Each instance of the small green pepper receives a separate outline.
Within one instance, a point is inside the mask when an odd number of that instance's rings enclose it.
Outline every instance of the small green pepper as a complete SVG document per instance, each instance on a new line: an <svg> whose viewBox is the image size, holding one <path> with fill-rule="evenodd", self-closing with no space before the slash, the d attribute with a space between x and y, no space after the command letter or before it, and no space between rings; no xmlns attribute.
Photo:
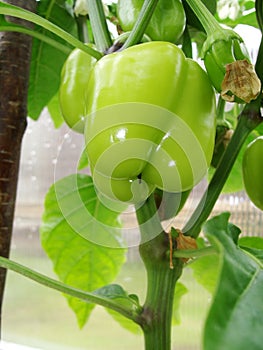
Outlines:
<svg viewBox="0 0 263 350"><path fill-rule="evenodd" d="M226 29L222 27L213 16L201 0L185 0L200 21L207 35L207 38L202 49L202 55L207 72L214 87L221 95L224 100L231 102L244 102L248 103L259 95L261 91L261 85L253 66L250 62L249 56L242 38L236 32L231 29Z"/></svg>
<svg viewBox="0 0 263 350"><path fill-rule="evenodd" d="M203 54L204 63L209 76L214 86L224 99L230 102L234 102L237 98L239 102L249 102L257 97L260 91L261 84L255 73L254 68L250 62L250 58L242 38L232 30L224 29L225 30L220 30L209 36L205 42L202 50Z"/></svg>
<svg viewBox="0 0 263 350"><path fill-rule="evenodd" d="M152 40L156 41L160 40L161 41L177 42L183 33L185 27L186 19L183 6L181 0L159 0L156 7L149 24L145 32ZM119 21L121 26L124 31L131 31L139 15L141 9L143 5L144 0L119 0L117 6L117 12Z"/></svg>

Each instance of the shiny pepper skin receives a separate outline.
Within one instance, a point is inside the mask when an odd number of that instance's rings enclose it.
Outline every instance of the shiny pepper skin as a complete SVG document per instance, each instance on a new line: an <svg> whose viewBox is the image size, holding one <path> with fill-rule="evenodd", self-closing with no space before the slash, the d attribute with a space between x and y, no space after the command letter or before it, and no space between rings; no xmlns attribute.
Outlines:
<svg viewBox="0 0 263 350"><path fill-rule="evenodd" d="M80 49L76 48L70 53L63 66L61 73L61 80L59 92L59 99L61 112L64 119L68 126L79 133L84 133L84 118L87 112L86 109L85 96L91 72L97 60Z"/></svg>
<svg viewBox="0 0 263 350"><path fill-rule="evenodd" d="M260 136L251 142L247 147L244 153L242 166L243 174L243 180L246 192L253 203L257 207L263 211L263 136Z"/></svg>
<svg viewBox="0 0 263 350"><path fill-rule="evenodd" d="M186 59L180 48L173 44L166 42L149 42L134 46L122 51L107 55L97 62L91 74L86 97L87 113L85 129L85 137L86 147L95 186L99 192L111 199L135 204L144 201L156 187L168 192L183 192L189 190L205 176L212 157L215 137L215 97L213 89L205 72L194 60Z"/></svg>

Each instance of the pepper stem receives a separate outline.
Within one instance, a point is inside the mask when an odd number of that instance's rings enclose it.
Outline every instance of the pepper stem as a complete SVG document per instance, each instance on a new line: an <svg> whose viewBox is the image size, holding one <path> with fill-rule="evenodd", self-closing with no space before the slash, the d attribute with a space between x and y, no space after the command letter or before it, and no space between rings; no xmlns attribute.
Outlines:
<svg viewBox="0 0 263 350"><path fill-rule="evenodd" d="M137 20L127 40L122 47L121 50L125 49L140 42L152 16L153 13L158 2L158 0L145 0L142 7Z"/></svg>
<svg viewBox="0 0 263 350"><path fill-rule="evenodd" d="M93 34L94 36L96 47L102 52L106 52L106 51L112 44L111 36L110 35L107 24L104 12L103 5L101 0L87 0L89 15L91 25Z"/></svg>
<svg viewBox="0 0 263 350"><path fill-rule="evenodd" d="M191 8L192 10L198 18L205 30L205 31L208 36L213 34L217 31L222 31L222 29L220 25L207 8L201 0L186 0L186 1Z"/></svg>

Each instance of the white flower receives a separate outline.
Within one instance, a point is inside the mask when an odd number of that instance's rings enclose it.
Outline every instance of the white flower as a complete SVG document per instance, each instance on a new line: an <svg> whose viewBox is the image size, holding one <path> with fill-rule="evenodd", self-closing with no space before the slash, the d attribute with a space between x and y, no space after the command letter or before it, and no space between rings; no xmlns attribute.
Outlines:
<svg viewBox="0 0 263 350"><path fill-rule="evenodd" d="M83 15L83 16L88 15L89 11L88 10L88 5L87 0L77 0L74 7L74 12L76 16ZM109 10L107 5L105 4L103 4L103 7L105 15L108 16L109 14Z"/></svg>
<svg viewBox="0 0 263 350"><path fill-rule="evenodd" d="M77 0L74 7L74 11L76 16L82 15L84 16L88 14L88 7L87 0Z"/></svg>
<svg viewBox="0 0 263 350"><path fill-rule="evenodd" d="M240 6L238 0L219 0L217 6L217 7L219 18L223 20L227 18L234 20L237 18L238 14L240 11Z"/></svg>

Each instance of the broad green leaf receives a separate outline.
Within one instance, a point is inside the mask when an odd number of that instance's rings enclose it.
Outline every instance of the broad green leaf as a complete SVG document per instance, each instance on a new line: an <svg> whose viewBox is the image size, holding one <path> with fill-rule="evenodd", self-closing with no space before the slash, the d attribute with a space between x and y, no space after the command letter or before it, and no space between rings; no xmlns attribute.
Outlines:
<svg viewBox="0 0 263 350"><path fill-rule="evenodd" d="M262 301L263 279L263 266L260 261L246 253L233 242L233 236L237 237L238 228L228 223L230 213L225 213L213 218L206 223L203 228L205 234L211 243L217 250L220 257L220 277L213 301L206 322L204 333L204 350L220 350L224 349L239 350L245 350L250 349L257 350L262 349L263 337L262 327L263 321L263 305Z"/></svg>
<svg viewBox="0 0 263 350"><path fill-rule="evenodd" d="M263 237L251 236L243 236L245 237L241 237L238 242L240 246L245 247L249 247L257 249L262 249L263 251Z"/></svg>
<svg viewBox="0 0 263 350"><path fill-rule="evenodd" d="M48 105L53 96L57 93L60 81L60 72L67 55L62 51L51 46L44 42L34 38L33 42L29 88L28 97L28 113L31 118L38 119L43 108ZM49 0L42 0L38 2L37 13L41 16L55 24L75 36L77 32L75 20L69 13L64 0L58 0L50 2ZM40 27L36 27L35 30L40 32L60 43L66 44L64 41L48 31Z"/></svg>
<svg viewBox="0 0 263 350"><path fill-rule="evenodd" d="M239 243L238 241L240 247L255 257L263 263L263 237L243 237L239 239Z"/></svg>
<svg viewBox="0 0 263 350"><path fill-rule="evenodd" d="M61 281L73 287L86 291L93 291L113 281L117 274L125 259L125 251L122 247L121 243L120 224L118 217L119 213L112 211L101 203L98 199L93 185L92 178L86 175L82 175L74 174L60 180L52 186L46 196L45 203L45 208L42 220L41 231L41 238L43 247L49 257L53 261L54 270ZM80 328L84 325L88 318L94 306L72 297L67 297L70 306L76 314Z"/></svg>
<svg viewBox="0 0 263 350"><path fill-rule="evenodd" d="M180 309L181 301L182 297L188 292L188 290L181 282L177 282L176 285L174 298L173 307L173 324L175 325L179 325L181 321L180 313Z"/></svg>
<svg viewBox="0 0 263 350"><path fill-rule="evenodd" d="M212 254L205 256L196 258L195 260L188 265L193 271L193 275L197 282L205 288L209 293L213 294L215 290L217 283L219 275L220 270L219 269L219 256L216 254Z"/></svg>
<svg viewBox="0 0 263 350"><path fill-rule="evenodd" d="M59 105L58 94L55 94L51 100L49 102L47 107L52 120L54 124L55 128L59 128L64 122L63 116L62 116Z"/></svg>

